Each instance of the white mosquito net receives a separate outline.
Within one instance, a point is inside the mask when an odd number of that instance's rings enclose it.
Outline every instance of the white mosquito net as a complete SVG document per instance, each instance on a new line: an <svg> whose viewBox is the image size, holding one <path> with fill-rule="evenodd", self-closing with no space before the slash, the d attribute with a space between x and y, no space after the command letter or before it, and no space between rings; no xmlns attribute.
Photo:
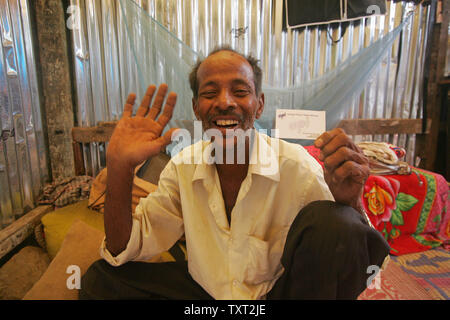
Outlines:
<svg viewBox="0 0 450 320"><path fill-rule="evenodd" d="M120 0L121 10L127 30L127 42L134 56L136 66L130 66L130 70L136 70L137 88L131 88L140 100L149 84L167 83L170 90L176 92L178 96L177 103L173 117L168 127L179 127L192 130L195 118L192 108L192 93L189 85L188 74L197 60L203 58L201 54L195 51L184 43L135 3L131 0ZM263 114L256 124L256 129L273 129L276 109L326 110L327 130L334 128L340 120L346 118L352 99L360 94L372 75L392 46L395 40L405 26L411 20L409 15L399 26L381 38L344 61L333 69L319 77L297 87L274 87L263 83L263 91L265 95L265 106Z"/></svg>

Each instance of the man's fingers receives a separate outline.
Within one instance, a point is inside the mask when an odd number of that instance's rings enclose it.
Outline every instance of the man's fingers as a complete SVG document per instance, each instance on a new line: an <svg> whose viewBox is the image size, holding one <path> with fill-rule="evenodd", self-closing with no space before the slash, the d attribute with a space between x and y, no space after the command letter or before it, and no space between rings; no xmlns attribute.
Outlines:
<svg viewBox="0 0 450 320"><path fill-rule="evenodd" d="M332 173L332 178L334 183L338 183L346 179L351 178L353 181L363 185L370 174L370 170L368 166L358 164L352 161L346 161Z"/></svg>
<svg viewBox="0 0 450 320"><path fill-rule="evenodd" d="M352 150L358 151L357 146L353 142L351 138L347 135L345 133L342 129L338 128L330 132L324 133L320 139L320 137L316 140L315 145L320 145L321 152L318 158L322 161L330 155L336 152L340 147L346 147Z"/></svg>
<svg viewBox="0 0 450 320"><path fill-rule="evenodd" d="M131 93L130 93L127 98L122 115L123 118L127 117L131 117L134 103L135 103L136 95L137 94Z"/></svg>
<svg viewBox="0 0 450 320"><path fill-rule="evenodd" d="M160 113L168 88L167 84L161 84L158 89L155 99L149 112L148 113L148 117L153 120L155 120L159 113Z"/></svg>
<svg viewBox="0 0 450 320"><path fill-rule="evenodd" d="M180 130L177 128L172 128L168 130L163 136L164 140L166 144L166 145L171 143L172 141L172 136L175 134L177 130Z"/></svg>
<svg viewBox="0 0 450 320"><path fill-rule="evenodd" d="M160 149L161 149L166 146L172 142L172 135L179 129L177 128L171 128L162 136L153 141L154 145Z"/></svg>
<svg viewBox="0 0 450 320"><path fill-rule="evenodd" d="M343 133L345 134L345 132L343 129L339 128L335 128L330 131L325 132L321 135L315 140L314 144L317 148L321 148L327 144L336 136Z"/></svg>
<svg viewBox="0 0 450 320"><path fill-rule="evenodd" d="M150 85L147 89L147 90L136 113L136 116L141 117L145 117L148 111L148 108L153 97L154 93L156 90L156 86L154 85Z"/></svg>
<svg viewBox="0 0 450 320"><path fill-rule="evenodd" d="M163 112L159 117L157 121L160 125L164 128L170 120L173 114L173 111L176 104L177 98L177 97L176 93L172 92L168 95L167 99Z"/></svg>
<svg viewBox="0 0 450 320"><path fill-rule="evenodd" d="M324 159L338 150L339 148L344 147L350 147L352 142L352 141L347 135L343 134L339 134L332 137L328 142L328 143L324 145L321 149L321 153L323 158L322 160Z"/></svg>
<svg viewBox="0 0 450 320"><path fill-rule="evenodd" d="M366 157L361 153L359 153L349 148L345 147L341 147L335 152L324 159L324 166L331 172L333 171L342 164L347 161L353 161L359 164L363 165L367 165L368 161Z"/></svg>

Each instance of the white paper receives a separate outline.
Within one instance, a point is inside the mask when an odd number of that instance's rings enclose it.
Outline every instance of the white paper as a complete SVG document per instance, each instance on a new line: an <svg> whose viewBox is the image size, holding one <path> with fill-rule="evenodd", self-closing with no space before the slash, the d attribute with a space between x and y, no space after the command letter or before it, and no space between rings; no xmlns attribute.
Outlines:
<svg viewBox="0 0 450 320"><path fill-rule="evenodd" d="M314 140L322 134L326 129L326 112L324 111L303 110L283 109L276 109L276 129L278 129L278 137L288 139L303 139Z"/></svg>

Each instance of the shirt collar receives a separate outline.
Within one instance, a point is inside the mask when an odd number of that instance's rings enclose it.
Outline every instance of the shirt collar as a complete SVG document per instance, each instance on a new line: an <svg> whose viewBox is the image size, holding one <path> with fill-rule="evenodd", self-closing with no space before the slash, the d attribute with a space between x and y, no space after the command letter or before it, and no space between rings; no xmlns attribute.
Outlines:
<svg viewBox="0 0 450 320"><path fill-rule="evenodd" d="M266 177L277 182L280 180L278 151L279 151L279 139L272 139L266 135L258 132L255 129L254 142L251 151L249 169L249 174L254 174ZM206 157L202 157L201 161L196 166L192 181L207 179L209 177L213 177L214 168L212 163L208 163ZM212 150L213 144L209 141L201 141L198 143L194 144L193 149L194 154L200 151L202 155L210 155Z"/></svg>
<svg viewBox="0 0 450 320"><path fill-rule="evenodd" d="M196 164L195 171L193 176L192 181L200 180L204 180L208 178L208 177L212 177L212 174L214 167L210 164L204 159L204 155L210 155L212 150L213 144L209 141L203 141L203 140L193 145L193 149L192 152L197 156L199 160L199 164Z"/></svg>
<svg viewBox="0 0 450 320"><path fill-rule="evenodd" d="M280 180L279 167L279 139L272 139L266 135L255 130L255 134L254 145L253 145L250 158L249 173L260 175L266 177L270 179L278 182Z"/></svg>

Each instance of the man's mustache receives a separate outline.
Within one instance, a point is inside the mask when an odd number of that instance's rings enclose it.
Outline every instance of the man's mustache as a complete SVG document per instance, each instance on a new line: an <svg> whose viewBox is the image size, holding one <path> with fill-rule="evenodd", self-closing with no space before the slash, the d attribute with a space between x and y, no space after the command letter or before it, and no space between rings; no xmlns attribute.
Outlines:
<svg viewBox="0 0 450 320"><path fill-rule="evenodd" d="M225 110L220 110L208 115L207 118L207 122L211 122L212 120L213 119L219 116L231 116L236 118L241 122L243 122L244 118L243 116L234 112Z"/></svg>

